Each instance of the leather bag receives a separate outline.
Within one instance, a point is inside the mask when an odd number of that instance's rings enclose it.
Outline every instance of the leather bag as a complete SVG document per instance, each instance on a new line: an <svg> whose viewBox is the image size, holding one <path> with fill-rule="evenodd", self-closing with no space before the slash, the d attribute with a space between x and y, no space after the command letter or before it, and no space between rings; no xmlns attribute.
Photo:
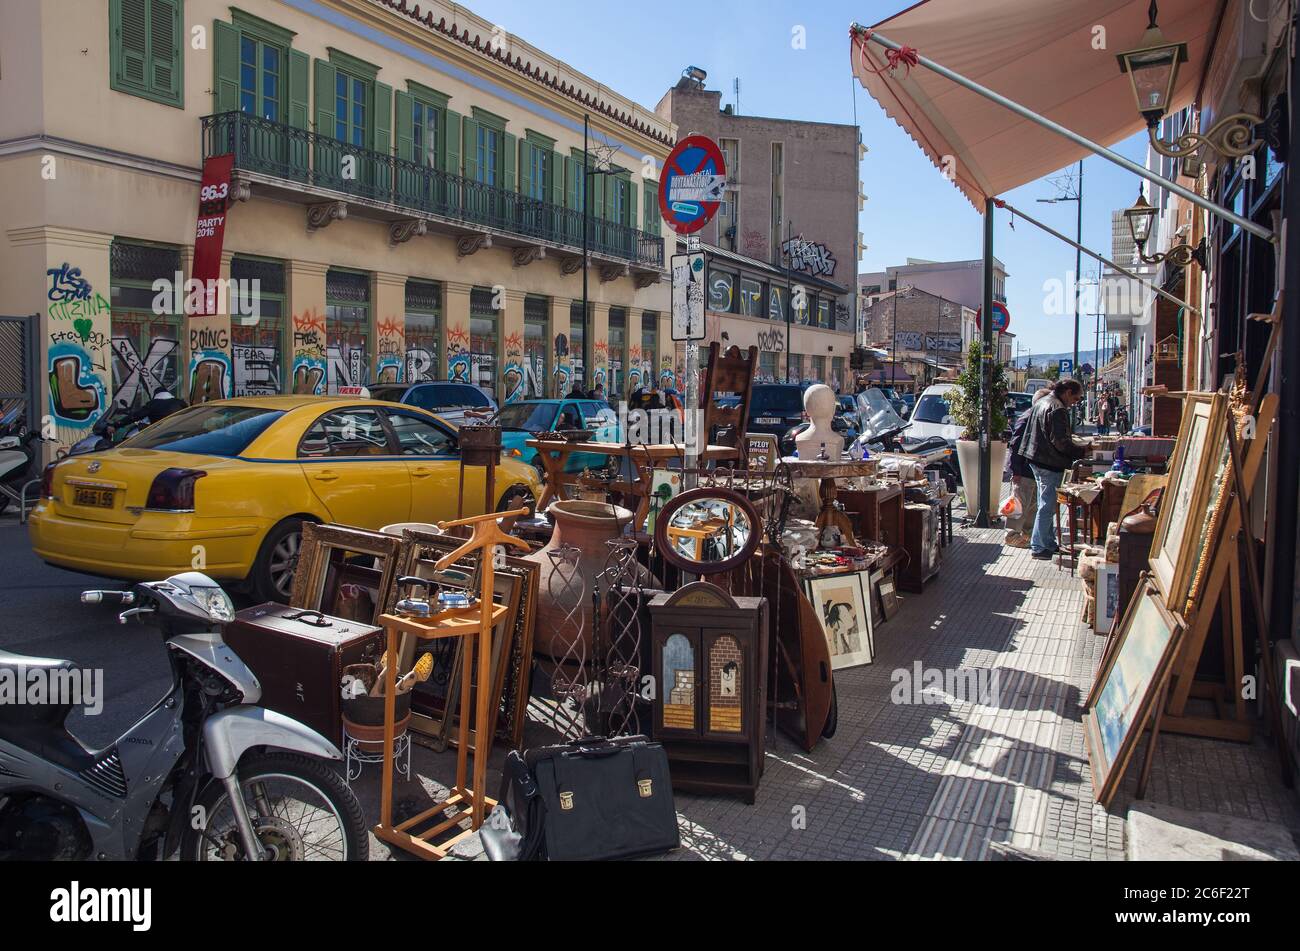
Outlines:
<svg viewBox="0 0 1300 951"><path fill-rule="evenodd" d="M479 831L488 858L497 861L521 860L582 861L626 859L663 853L681 847L667 757L661 744L649 742L643 735L609 739L583 738L568 744L537 748L522 754L514 750L506 757L499 803Z"/></svg>

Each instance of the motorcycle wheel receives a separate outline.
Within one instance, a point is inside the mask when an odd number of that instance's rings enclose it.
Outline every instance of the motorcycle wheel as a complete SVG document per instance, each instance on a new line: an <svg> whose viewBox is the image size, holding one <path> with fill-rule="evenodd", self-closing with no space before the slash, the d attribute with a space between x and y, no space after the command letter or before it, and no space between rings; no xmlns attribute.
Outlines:
<svg viewBox="0 0 1300 951"><path fill-rule="evenodd" d="M360 804L341 776L323 761L298 754L277 752L246 756L237 768L250 817L264 847L270 852L270 861L367 861L370 838ZM188 861L244 860L244 852L224 785L210 781L195 802L195 815L203 818L202 829L193 828L194 822L188 822L181 844L181 859Z"/></svg>

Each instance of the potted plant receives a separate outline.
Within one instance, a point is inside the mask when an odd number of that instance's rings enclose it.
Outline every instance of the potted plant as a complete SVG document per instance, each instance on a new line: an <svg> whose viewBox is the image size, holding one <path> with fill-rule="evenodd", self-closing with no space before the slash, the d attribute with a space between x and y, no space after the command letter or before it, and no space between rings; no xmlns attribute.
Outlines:
<svg viewBox="0 0 1300 951"><path fill-rule="evenodd" d="M957 451L967 509L973 514L979 505L978 490L981 476L988 480L990 515L996 512L1000 502L1002 474L1006 461L1007 444L1004 437L1009 427L1006 411L1008 389L1005 368L994 360L991 371L991 436L990 471L981 475L979 437L981 417L981 367L984 350L982 342L976 341L968 348L964 368L955 381L957 388L946 394L953 421L963 429L962 436L957 441Z"/></svg>

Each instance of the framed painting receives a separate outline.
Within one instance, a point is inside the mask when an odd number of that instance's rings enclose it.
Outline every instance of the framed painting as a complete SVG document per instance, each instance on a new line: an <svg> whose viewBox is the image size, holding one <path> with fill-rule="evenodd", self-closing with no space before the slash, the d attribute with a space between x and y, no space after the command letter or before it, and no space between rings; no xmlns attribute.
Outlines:
<svg viewBox="0 0 1300 951"><path fill-rule="evenodd" d="M1115 621L1119 613L1119 578L1118 565L1108 563L1102 565L1097 569L1096 584L1095 629L1098 634L1109 634L1113 629Z"/></svg>
<svg viewBox="0 0 1300 951"><path fill-rule="evenodd" d="M290 606L322 612L327 615L373 625L391 602L401 541L392 535L346 526L303 523L302 540L290 598Z"/></svg>
<svg viewBox="0 0 1300 951"><path fill-rule="evenodd" d="M1220 450L1226 443L1227 397L1219 393L1195 393L1185 397L1183 416L1153 538L1150 561L1151 573L1167 604L1176 609L1185 603L1197 560L1195 549L1199 541L1198 527L1205 521L1215 487L1212 483L1219 464Z"/></svg>
<svg viewBox="0 0 1300 951"><path fill-rule="evenodd" d="M811 578L805 583L808 597L816 612L829 646L833 670L870 664L874 654L872 614L869 606L870 582L868 571Z"/></svg>
<svg viewBox="0 0 1300 951"><path fill-rule="evenodd" d="M1157 587L1144 579L1108 644L1087 700L1083 719L1095 799L1106 808L1112 800L1166 680L1182 629L1181 621L1166 608Z"/></svg>
<svg viewBox="0 0 1300 951"><path fill-rule="evenodd" d="M535 614L540 571L536 563L510 556L494 573L494 600L509 609L493 630L492 694L499 699L496 735L516 749L521 747L531 676ZM425 736L436 750L454 744L458 721L461 680L461 639L432 641L427 645L403 644L401 662L406 670L413 663L416 650L427 650L434 655L434 675L414 689L412 731ZM407 528L401 543L402 549L397 561L399 577L413 576L433 581L447 589L478 590L475 560L467 558L441 573L436 570L437 561L460 546L464 539Z"/></svg>

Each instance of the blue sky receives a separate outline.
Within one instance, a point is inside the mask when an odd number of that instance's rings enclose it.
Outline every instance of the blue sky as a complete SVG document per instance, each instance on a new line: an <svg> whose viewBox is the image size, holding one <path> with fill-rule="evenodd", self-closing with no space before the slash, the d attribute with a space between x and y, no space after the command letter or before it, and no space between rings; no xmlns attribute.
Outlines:
<svg viewBox="0 0 1300 951"><path fill-rule="evenodd" d="M858 121L870 151L860 167L868 201L859 223L868 249L858 269L871 272L913 257L937 260L972 259L982 254L982 218L862 88L850 72L848 24L872 24L906 7L910 0L820 0L797 3L774 0L714 0L710 3L606 3L554 0L544 6L521 0L472 0L471 9L650 109L689 64L708 71L708 87L723 90L723 104L733 101L732 79L741 80L740 108L743 113L784 118L853 123L855 95ZM1074 323L1071 314L1045 316L1043 284L1051 278L1065 283L1074 269L1075 251L1023 221L1009 229L1007 213L999 213L994 250L1009 270L1008 300L1018 344L1037 353L1070 351ZM1110 211L1129 206L1137 195L1137 178L1094 155L1084 162L1084 245L1110 255ZM1069 236L1076 232L1075 204L1036 204L1059 193L1052 183L1044 179L1006 194L1005 199ZM1145 140L1136 136L1115 149L1138 162L1144 161ZM1080 332L1080 351L1092 349L1094 319L1085 315ZM806 29L807 49L792 49L791 36L796 25ZM1091 278L1097 266L1084 256L1083 274Z"/></svg>

